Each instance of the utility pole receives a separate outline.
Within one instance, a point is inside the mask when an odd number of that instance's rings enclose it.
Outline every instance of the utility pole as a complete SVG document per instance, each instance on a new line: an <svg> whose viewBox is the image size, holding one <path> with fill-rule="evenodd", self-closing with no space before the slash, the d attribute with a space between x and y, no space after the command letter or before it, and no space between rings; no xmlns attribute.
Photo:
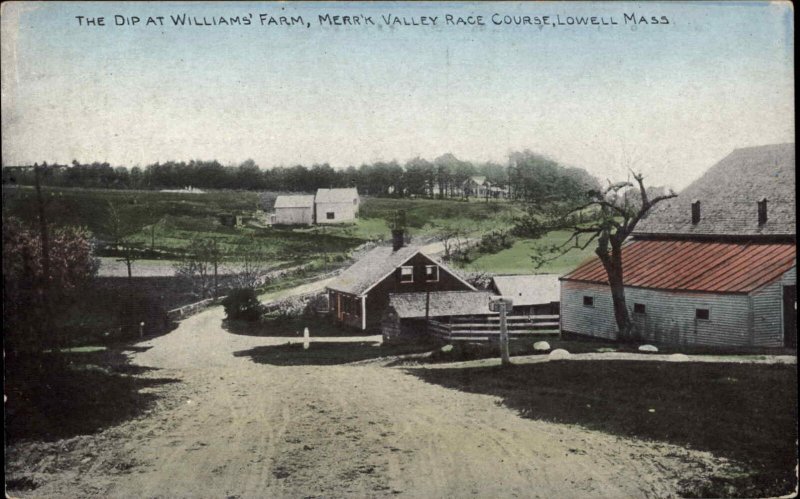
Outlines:
<svg viewBox="0 0 800 499"><path fill-rule="evenodd" d="M45 284L49 280L50 270L49 247L49 240L48 235L44 201L42 196L40 175L41 169L38 165L34 165L35 181L35 189L37 198L37 202L40 230L40 239L42 250L42 273Z"/></svg>
<svg viewBox="0 0 800 499"><path fill-rule="evenodd" d="M35 164L34 169L35 187L37 203L40 233L41 255L41 259L42 271L39 282L39 290L38 295L40 302L42 318L42 328L38 332L37 347L42 348L44 343L46 334L52 334L49 294L50 262L49 241L45 208L45 202L42 195L41 188L41 167Z"/></svg>
<svg viewBox="0 0 800 499"><path fill-rule="evenodd" d="M217 239L215 237L213 240L213 254L214 276L214 298L218 297L218 267L219 259Z"/></svg>

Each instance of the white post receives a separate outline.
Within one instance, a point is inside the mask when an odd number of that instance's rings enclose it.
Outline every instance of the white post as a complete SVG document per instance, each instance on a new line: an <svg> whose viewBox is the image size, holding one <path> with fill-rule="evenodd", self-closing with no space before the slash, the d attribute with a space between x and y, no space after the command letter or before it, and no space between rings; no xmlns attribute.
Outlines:
<svg viewBox="0 0 800 499"><path fill-rule="evenodd" d="M511 364L509 353L509 340L506 321L506 303L502 300L499 304L500 326L500 344L501 364L505 366Z"/></svg>
<svg viewBox="0 0 800 499"><path fill-rule="evenodd" d="M310 345L310 333L308 327L305 327L304 332L304 340L303 345L304 351L308 349Z"/></svg>

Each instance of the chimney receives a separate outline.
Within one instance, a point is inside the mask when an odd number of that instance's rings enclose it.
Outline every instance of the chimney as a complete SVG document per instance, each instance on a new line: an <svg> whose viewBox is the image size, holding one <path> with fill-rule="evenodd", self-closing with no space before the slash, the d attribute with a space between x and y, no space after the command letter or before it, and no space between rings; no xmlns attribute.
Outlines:
<svg viewBox="0 0 800 499"><path fill-rule="evenodd" d="M691 205L691 216L692 224L696 226L699 222L701 217L701 204L699 200L695 200Z"/></svg>
<svg viewBox="0 0 800 499"><path fill-rule="evenodd" d="M700 221L700 201L699 199L695 199L692 203L692 225L696 225L701 222Z"/></svg>
<svg viewBox="0 0 800 499"><path fill-rule="evenodd" d="M393 251L397 251L404 246L404 229L392 229L392 235Z"/></svg>
<svg viewBox="0 0 800 499"><path fill-rule="evenodd" d="M757 202L758 212L758 226L762 226L766 223L768 219L767 212L767 198L763 197L760 201Z"/></svg>

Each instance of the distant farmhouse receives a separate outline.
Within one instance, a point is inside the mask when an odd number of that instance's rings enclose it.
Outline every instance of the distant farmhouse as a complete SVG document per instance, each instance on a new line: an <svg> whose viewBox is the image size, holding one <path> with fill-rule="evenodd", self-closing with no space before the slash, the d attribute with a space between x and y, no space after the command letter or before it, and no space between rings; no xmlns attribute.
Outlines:
<svg viewBox="0 0 800 499"><path fill-rule="evenodd" d="M405 246L402 231L393 231L393 245L374 248L339 276L327 288L331 315L336 322L363 330L376 330L380 327L382 316L389 304L391 294L448 291L475 291L475 288L443 264L426 255L417 247Z"/></svg>
<svg viewBox="0 0 800 499"><path fill-rule="evenodd" d="M356 188L334 188L330 189L318 189L316 195L282 195L277 197L274 206L274 213L270 215L271 224L282 225L299 225L328 224L352 222L357 218L360 204L360 199Z"/></svg>
<svg viewBox="0 0 800 499"><path fill-rule="evenodd" d="M349 222L355 221L357 217L359 208L360 200L357 190L354 188L334 188L329 189L318 189L316 195L315 201L316 211L316 224L325 224Z"/></svg>
<svg viewBox="0 0 800 499"><path fill-rule="evenodd" d="M625 296L635 329L642 339L659 343L739 346L796 347L796 251L795 144L784 144L738 149L715 165L676 197L660 204L641 222L623 250ZM607 277L600 261L596 257L561 278L561 329L565 332L614 339L617 334Z"/></svg>
<svg viewBox="0 0 800 499"><path fill-rule="evenodd" d="M464 182L463 189L463 193L465 197L490 198L508 198L508 189L494 185L483 176L472 176Z"/></svg>

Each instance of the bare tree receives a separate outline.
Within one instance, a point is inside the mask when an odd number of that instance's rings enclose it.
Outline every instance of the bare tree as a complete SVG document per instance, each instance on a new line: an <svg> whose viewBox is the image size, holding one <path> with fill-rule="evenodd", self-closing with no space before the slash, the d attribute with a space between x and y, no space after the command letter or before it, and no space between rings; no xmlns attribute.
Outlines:
<svg viewBox="0 0 800 499"><path fill-rule="evenodd" d="M542 249L539 253L532 255L532 259L538 267L561 256L572 249L584 249L596 243L595 252L602 263L607 275L611 292L615 319L620 339L630 339L633 332L632 324L626 304L623 276L623 243L631 234L640 220L657 204L676 195L673 191L652 197L645 186L642 173L632 173L635 184L629 181L612 183L602 190L590 192L590 201L570 211L570 215L590 211L593 215L590 222L574 224L570 229L573 233L563 244ZM629 189L638 189L638 196L625 195ZM587 237L581 244L580 240L581 236Z"/></svg>
<svg viewBox="0 0 800 499"><path fill-rule="evenodd" d="M265 276L269 267L269 260L268 256L262 249L246 244L242 244L236 251L236 261L232 263L234 271L234 285L238 288L249 288L253 289L265 283Z"/></svg>
<svg viewBox="0 0 800 499"><path fill-rule="evenodd" d="M442 243L444 253L442 259L445 261L450 261L459 255L463 251L466 241L466 231L460 227L452 225L444 225L436 231L435 236L436 240Z"/></svg>
<svg viewBox="0 0 800 499"><path fill-rule="evenodd" d="M115 204L109 201L107 211L107 218L106 229L112 239L115 250L120 252L120 257L117 261L122 262L126 264L128 280L130 284L132 277L132 263L140 258L140 245L131 241L131 235L134 231L133 225L130 221Z"/></svg>
<svg viewBox="0 0 800 499"><path fill-rule="evenodd" d="M176 277L183 278L189 282L194 293L201 298L205 298L215 291L217 266L221 259L221 255L214 240L197 238L191 240L185 249L185 253L182 259L177 262L174 267Z"/></svg>

